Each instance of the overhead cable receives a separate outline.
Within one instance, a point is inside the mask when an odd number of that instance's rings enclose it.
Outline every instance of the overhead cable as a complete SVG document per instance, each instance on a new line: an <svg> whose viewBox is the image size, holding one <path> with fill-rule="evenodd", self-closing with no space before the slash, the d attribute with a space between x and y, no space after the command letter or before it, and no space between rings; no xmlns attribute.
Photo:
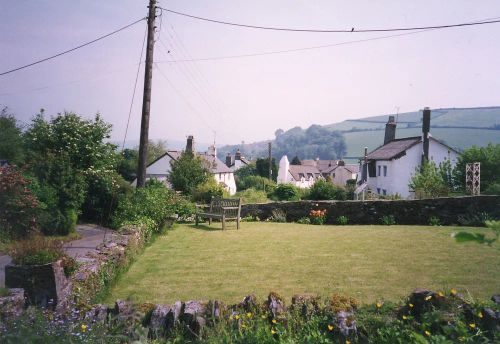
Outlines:
<svg viewBox="0 0 500 344"><path fill-rule="evenodd" d="M66 54L99 41L113 35L130 27L146 19L147 18L141 18L131 23L112 32L80 45L70 49L62 52L40 60L36 61L26 65L22 66L0 73L0 77L1 76L35 65L55 58Z"/></svg>
<svg viewBox="0 0 500 344"><path fill-rule="evenodd" d="M229 22L218 20L201 17L164 8L162 10L175 14L203 21L232 26L255 29L266 30L296 32L323 33L356 33L379 32L409 31L433 29L441 29L459 27L480 25L500 23L500 20L496 20L476 22L471 22L454 24L427 26L423 26L400 28L365 29L357 29L353 27L350 29L303 29L291 28L275 27L261 26Z"/></svg>

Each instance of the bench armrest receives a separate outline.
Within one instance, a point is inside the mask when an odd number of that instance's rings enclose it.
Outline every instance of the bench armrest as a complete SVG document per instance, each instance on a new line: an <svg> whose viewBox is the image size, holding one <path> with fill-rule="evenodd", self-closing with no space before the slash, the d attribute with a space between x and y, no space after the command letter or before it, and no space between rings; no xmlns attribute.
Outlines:
<svg viewBox="0 0 500 344"><path fill-rule="evenodd" d="M240 208L238 207L221 207L222 209L227 210L236 210Z"/></svg>

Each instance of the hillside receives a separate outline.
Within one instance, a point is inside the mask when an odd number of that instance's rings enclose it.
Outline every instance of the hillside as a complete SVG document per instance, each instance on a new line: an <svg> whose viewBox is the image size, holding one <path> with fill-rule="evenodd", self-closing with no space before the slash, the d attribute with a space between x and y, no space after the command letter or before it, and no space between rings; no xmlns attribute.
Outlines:
<svg viewBox="0 0 500 344"><path fill-rule="evenodd" d="M494 107L460 108L452 108L432 109L431 118L431 133L434 137L459 150L474 146L484 146L489 143L500 144L500 106ZM341 131L344 137L347 152L345 156L349 161L355 159L363 154L364 146L370 151L383 144L385 124L390 114L386 114L358 119L351 119L341 122L322 126L334 132ZM398 125L396 132L396 138L421 135L421 111L397 114ZM219 156L223 157L229 152L233 153L238 148L248 157L258 157L267 155L267 141L262 141L249 144L223 146L218 149ZM286 152L288 156L294 152Z"/></svg>

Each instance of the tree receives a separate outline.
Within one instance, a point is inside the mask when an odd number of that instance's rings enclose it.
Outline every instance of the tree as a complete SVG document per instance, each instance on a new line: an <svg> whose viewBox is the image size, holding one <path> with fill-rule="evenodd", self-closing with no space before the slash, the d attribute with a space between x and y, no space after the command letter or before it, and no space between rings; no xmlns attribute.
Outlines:
<svg viewBox="0 0 500 344"><path fill-rule="evenodd" d="M282 184L278 184L274 191L273 198L274 198L280 201L296 201L300 199L300 193L299 189L295 186L291 184L281 183Z"/></svg>
<svg viewBox="0 0 500 344"><path fill-rule="evenodd" d="M147 163L148 164L150 164L156 160L160 157L164 155L167 151L166 141L162 140L157 140L156 142L152 140L148 141ZM134 150L138 151L139 147L137 145Z"/></svg>
<svg viewBox="0 0 500 344"><path fill-rule="evenodd" d="M186 195L191 194L194 189L207 181L211 178L211 174L201 157L197 156L189 152L183 152L180 157L180 158L171 162L171 170L168 179L174 189L181 192Z"/></svg>
<svg viewBox="0 0 500 344"><path fill-rule="evenodd" d="M309 199L314 200L346 200L346 193L344 189L335 185L329 181L320 179L316 181L312 187L310 188Z"/></svg>
<svg viewBox="0 0 500 344"><path fill-rule="evenodd" d="M256 161L256 172L258 176L269 178L269 159L267 158L258 158ZM272 180L277 181L278 167L274 158L271 159L272 176Z"/></svg>
<svg viewBox="0 0 500 344"><path fill-rule="evenodd" d="M135 149L125 149L121 155L118 165L117 170L120 175L127 181L132 182L136 178L138 159L138 151Z"/></svg>
<svg viewBox="0 0 500 344"><path fill-rule="evenodd" d="M290 164L293 165L301 165L301 162L298 156L294 156L294 157L291 162Z"/></svg>
<svg viewBox="0 0 500 344"><path fill-rule="evenodd" d="M23 141L21 129L17 122L16 118L11 114L9 114L6 106L0 112L0 159L4 159L8 160L10 164L16 164L18 165L22 163L24 159Z"/></svg>
<svg viewBox="0 0 500 344"><path fill-rule="evenodd" d="M494 145L490 143L485 147L478 147L474 146L466 150L459 156L454 174L455 183L465 190L465 171L467 163L480 162L480 166L481 190L487 190L491 185L500 183L500 144Z"/></svg>
<svg viewBox="0 0 500 344"><path fill-rule="evenodd" d="M59 211L67 220L59 234L64 234L72 229L76 223L77 215L82 209L82 205L86 202L85 211L89 214L100 211L103 206L109 207L109 192L114 193L120 185L119 178L115 171L117 161L116 146L105 142L110 137L111 125L103 121L98 113L93 120L86 120L73 113L59 114L49 120L45 120L43 112L34 118L30 126L25 134L26 158L33 174L42 185L46 184L55 190L57 201L57 209L47 209L48 213Z"/></svg>
<svg viewBox="0 0 500 344"><path fill-rule="evenodd" d="M418 198L424 198L428 197L432 198L436 197L445 196L449 194L449 189L445 181L442 176L442 173L433 161L425 162L420 170L417 167L416 173L412 176L410 180L409 187L415 193Z"/></svg>

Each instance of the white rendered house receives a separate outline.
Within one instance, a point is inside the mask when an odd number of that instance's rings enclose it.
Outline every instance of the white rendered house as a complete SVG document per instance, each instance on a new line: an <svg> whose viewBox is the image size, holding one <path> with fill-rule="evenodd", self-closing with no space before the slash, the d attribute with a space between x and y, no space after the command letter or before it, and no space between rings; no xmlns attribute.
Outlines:
<svg viewBox="0 0 500 344"><path fill-rule="evenodd" d="M357 183L371 189L371 191L380 195L399 195L403 198L413 198L414 194L408 186L413 175L418 171L424 159L434 162L437 166L444 161L449 160L453 168L456 164L458 155L457 151L435 139L430 134L430 110L424 110L423 129L423 136L395 139L396 124L392 115L386 125L384 145L367 154L361 162L361 172Z"/></svg>
<svg viewBox="0 0 500 344"><path fill-rule="evenodd" d="M210 147L208 152L194 153L203 159L209 168L216 181L223 186L230 195L234 195L236 192L236 185L233 172L221 161L217 158L215 146ZM172 160L178 160L183 151L170 150L146 167L146 179L153 178L163 182L168 185L168 176L171 170L171 164ZM193 150L194 144L193 136L188 136L186 150ZM131 184L136 186L136 180Z"/></svg>
<svg viewBox="0 0 500 344"><path fill-rule="evenodd" d="M339 186L345 186L348 180L352 179L356 180L359 167L358 165L347 165L341 160L303 160L300 165L291 165L286 155L280 159L277 181L279 183L289 183L301 188L310 188L319 179L331 179L333 183Z"/></svg>

